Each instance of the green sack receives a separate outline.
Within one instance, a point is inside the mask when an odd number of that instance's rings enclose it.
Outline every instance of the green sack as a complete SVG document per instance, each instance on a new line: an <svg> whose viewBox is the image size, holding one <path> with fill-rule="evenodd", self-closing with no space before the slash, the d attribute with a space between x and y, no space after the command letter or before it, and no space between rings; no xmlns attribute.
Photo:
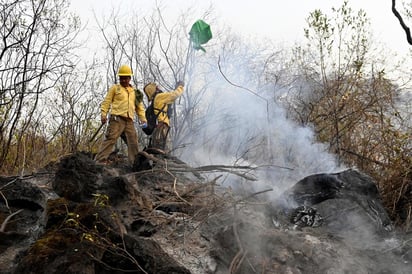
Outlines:
<svg viewBox="0 0 412 274"><path fill-rule="evenodd" d="M212 38L212 33L209 25L202 20L197 20L192 26L192 27L189 33L190 37L190 39L193 43L193 47L197 50L200 49L205 52L206 52L204 48L200 45L205 44Z"/></svg>

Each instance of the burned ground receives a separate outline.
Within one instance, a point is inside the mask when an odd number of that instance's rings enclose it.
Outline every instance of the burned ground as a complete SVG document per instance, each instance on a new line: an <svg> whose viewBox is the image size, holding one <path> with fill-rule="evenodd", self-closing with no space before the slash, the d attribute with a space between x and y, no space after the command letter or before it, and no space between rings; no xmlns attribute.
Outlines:
<svg viewBox="0 0 412 274"><path fill-rule="evenodd" d="M0 273L235 273L412 273L412 251L410 239L390 225L388 216L382 206L373 181L365 175L354 170L333 174L317 174L302 179L274 202L262 193L249 193L245 196L219 185L220 175L208 180L201 176L203 172L231 173L245 178L244 167L211 166L194 168L175 158L141 153L143 161L132 167L128 166L125 159L117 159L111 166L98 166L87 154L77 153L63 158L58 162L31 176L0 178L1 203L0 208ZM310 222L316 218L318 222Z"/></svg>

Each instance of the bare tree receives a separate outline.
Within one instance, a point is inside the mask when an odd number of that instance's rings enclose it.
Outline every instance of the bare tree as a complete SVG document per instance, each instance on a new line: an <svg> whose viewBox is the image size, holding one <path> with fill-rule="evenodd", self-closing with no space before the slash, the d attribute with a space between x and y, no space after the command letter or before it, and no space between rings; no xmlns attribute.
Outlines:
<svg viewBox="0 0 412 274"><path fill-rule="evenodd" d="M79 22L77 18L69 15L67 11L68 3L64 0L49 1L43 0L38 1L21 0L17 1L0 1L0 18L2 22L0 29L0 103L1 107L0 120L0 163L4 163L5 159L9 157L11 147L15 147L14 159L18 161L24 136L30 125L36 124L42 108L41 101L42 94L53 89L63 76L71 71L75 64L70 54L72 49L76 46L73 41L79 31Z"/></svg>
<svg viewBox="0 0 412 274"><path fill-rule="evenodd" d="M98 128L97 117L100 117L98 112L101 95L103 90L101 80L93 62L83 69L78 68L70 74L65 74L55 88L55 95L49 104L45 104L50 114L54 117L53 121L49 124L49 142L53 142L58 147L61 154L72 153L82 150L93 151L93 144L91 138Z"/></svg>

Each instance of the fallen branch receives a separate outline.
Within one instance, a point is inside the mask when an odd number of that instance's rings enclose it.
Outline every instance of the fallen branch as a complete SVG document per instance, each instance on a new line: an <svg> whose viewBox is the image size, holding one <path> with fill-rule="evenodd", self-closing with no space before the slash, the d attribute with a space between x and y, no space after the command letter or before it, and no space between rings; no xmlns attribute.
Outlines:
<svg viewBox="0 0 412 274"><path fill-rule="evenodd" d="M248 176L239 172L233 170L253 170L254 168L250 166L240 166L218 165L210 165L197 167L193 168L185 164L177 164L173 162L164 160L157 157L144 151L139 151L141 152L137 153L142 155L148 159L167 168L168 171L175 172L228 172L243 178L247 180L253 181L257 181L257 179L251 176ZM135 174L140 174L143 172L138 172ZM150 171L153 172L155 168Z"/></svg>

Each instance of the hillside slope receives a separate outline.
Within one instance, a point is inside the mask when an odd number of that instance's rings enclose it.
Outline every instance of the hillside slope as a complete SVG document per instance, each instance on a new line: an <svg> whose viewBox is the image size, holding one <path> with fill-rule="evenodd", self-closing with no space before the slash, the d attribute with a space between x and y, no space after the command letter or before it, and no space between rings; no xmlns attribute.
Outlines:
<svg viewBox="0 0 412 274"><path fill-rule="evenodd" d="M111 166L99 166L85 154L79 153L65 157L33 175L24 177L0 177L1 202L0 207L0 273L246 273L412 273L412 245L410 235L402 235L393 228L382 206L373 181L368 177L354 170L349 170L336 174L317 174L304 178L275 201L269 201L263 193L240 194L219 185L220 175L229 172L244 176L237 167L208 166L193 168L173 157L163 157L142 153L142 161L133 167L127 166L125 159L117 159ZM202 176L203 172L217 172L213 180L208 181Z"/></svg>

